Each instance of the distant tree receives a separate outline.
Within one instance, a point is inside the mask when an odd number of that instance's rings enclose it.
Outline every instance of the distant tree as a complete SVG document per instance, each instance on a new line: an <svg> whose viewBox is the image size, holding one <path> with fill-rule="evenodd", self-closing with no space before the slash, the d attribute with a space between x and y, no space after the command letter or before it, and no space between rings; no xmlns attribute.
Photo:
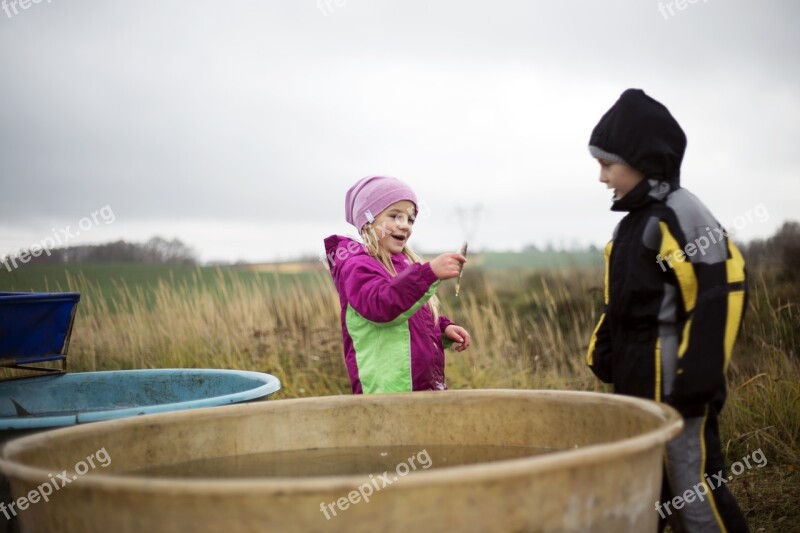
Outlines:
<svg viewBox="0 0 800 533"><path fill-rule="evenodd" d="M792 221L786 221L774 235L766 239L757 239L742 247L743 252L747 263L753 266L764 266L777 269L783 278L796 281L800 279L800 272L797 268L797 264L800 263L800 222Z"/></svg>
<svg viewBox="0 0 800 533"><path fill-rule="evenodd" d="M160 264L196 264L197 260L196 254L193 249L186 245L178 239L167 240L159 236L155 236L146 242L142 247L146 258L145 262L150 262Z"/></svg>
<svg viewBox="0 0 800 533"><path fill-rule="evenodd" d="M24 263L18 259L23 252L13 257L17 264L41 264L88 263L103 263L112 262L135 263L193 265L197 264L197 254L193 249L177 239L169 240L156 236L144 243L132 243L121 240L98 245L82 245L46 250L37 257L30 257L26 254L27 261Z"/></svg>
<svg viewBox="0 0 800 533"><path fill-rule="evenodd" d="M791 281L796 281L800 280L800 272L798 272L797 266L800 261L800 223L796 222L785 222L781 228L770 240L780 259L780 266L782 277Z"/></svg>

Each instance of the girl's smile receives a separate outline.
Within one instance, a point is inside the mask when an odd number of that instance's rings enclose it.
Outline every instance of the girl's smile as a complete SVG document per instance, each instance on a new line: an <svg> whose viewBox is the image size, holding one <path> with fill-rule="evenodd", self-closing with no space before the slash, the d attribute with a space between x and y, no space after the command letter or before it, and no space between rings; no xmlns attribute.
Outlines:
<svg viewBox="0 0 800 533"><path fill-rule="evenodd" d="M392 255L400 253L406 245L412 233L412 229L416 213L416 206L411 202L407 200L401 200L389 206L377 216L373 224L377 233L379 245Z"/></svg>

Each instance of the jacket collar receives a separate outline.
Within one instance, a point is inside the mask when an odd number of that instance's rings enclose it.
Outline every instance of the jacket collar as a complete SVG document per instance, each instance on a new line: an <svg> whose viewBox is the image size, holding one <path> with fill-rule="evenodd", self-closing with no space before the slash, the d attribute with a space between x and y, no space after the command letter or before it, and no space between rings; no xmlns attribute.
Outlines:
<svg viewBox="0 0 800 533"><path fill-rule="evenodd" d="M661 202L677 187L665 181L650 179L644 179L622 198L614 201L611 207L611 211L617 211L628 212L637 210L654 202Z"/></svg>

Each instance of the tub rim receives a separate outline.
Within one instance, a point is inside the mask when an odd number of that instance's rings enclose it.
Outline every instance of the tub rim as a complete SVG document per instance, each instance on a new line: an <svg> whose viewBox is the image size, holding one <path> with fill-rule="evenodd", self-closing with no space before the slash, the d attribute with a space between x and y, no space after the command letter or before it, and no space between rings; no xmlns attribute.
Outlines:
<svg viewBox="0 0 800 533"><path fill-rule="evenodd" d="M467 479L474 484L545 473L567 467L577 467L646 451L667 442L683 429L683 419L675 409L663 403L629 396L584 391L529 390L509 389L476 389L468 390L402 393L363 396L343 395L279 400L260 405L242 404L155 414L142 418L110 420L86 426L67 427L10 440L0 450L0 473L11 479L16 478L32 483L46 482L53 471L20 464L6 458L32 446L43 446L63 432L96 432L100 430L113 431L115 424L146 424L165 416L194 417L236 410L276 408L276 404L337 402L344 403L373 400L382 403L402 394L410 401L425 401L426 396L446 394L451 397L478 398L485 396L560 396L582 401L596 400L607 403L625 403L642 409L665 420L662 425L639 435L609 442L562 450L541 455L465 465L459 465L414 471L414 476L402 476L403 484L394 482L383 489L399 490L425 486L447 485ZM78 487L89 489L122 490L158 498L179 494L188 495L216 494L221 495L251 495L257 492L259 496L315 495L327 491L340 491L344 494L364 484L370 475L359 474L336 476L249 478L234 478L222 480L215 478L151 478L143 476L105 474L95 469L92 474L82 476Z"/></svg>

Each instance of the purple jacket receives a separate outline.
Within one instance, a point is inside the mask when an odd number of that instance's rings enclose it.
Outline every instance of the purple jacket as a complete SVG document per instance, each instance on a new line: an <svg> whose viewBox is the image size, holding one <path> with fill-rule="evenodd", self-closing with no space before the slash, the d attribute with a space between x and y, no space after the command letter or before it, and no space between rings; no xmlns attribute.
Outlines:
<svg viewBox="0 0 800 533"><path fill-rule="evenodd" d="M439 282L428 263L410 264L404 255L398 254L391 257L398 276L392 276L379 261L369 255L362 244L347 237L332 235L324 241L332 278L340 297L341 317L344 351L353 393L374 393L445 389L443 335L445 328L453 322L441 315L435 325L427 300L434 294Z"/></svg>

